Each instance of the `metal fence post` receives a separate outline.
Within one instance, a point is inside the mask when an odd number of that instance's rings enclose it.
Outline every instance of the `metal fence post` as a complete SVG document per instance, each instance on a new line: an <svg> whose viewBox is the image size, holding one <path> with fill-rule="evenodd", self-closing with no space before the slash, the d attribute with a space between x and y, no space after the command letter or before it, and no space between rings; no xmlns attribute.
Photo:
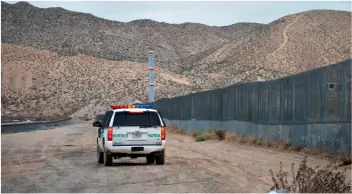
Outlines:
<svg viewBox="0 0 352 194"><path fill-rule="evenodd" d="M224 121L224 110L227 110L225 109L224 108L223 100L224 94L224 89L220 90L219 89L220 96L219 94L220 98L220 104L218 108L221 115L220 119L222 120L220 121Z"/></svg>
<svg viewBox="0 0 352 194"><path fill-rule="evenodd" d="M342 116L343 120L348 120L347 116L348 106L348 101L347 84L347 73L348 69L346 68L344 68L343 75L342 89L343 101L343 114Z"/></svg>
<svg viewBox="0 0 352 194"><path fill-rule="evenodd" d="M322 88L321 94L322 104L322 112L321 116L322 115L321 119L324 123L326 122L327 110L327 85L325 72L322 72L322 74L323 74L321 79L322 81L321 80Z"/></svg>
<svg viewBox="0 0 352 194"><path fill-rule="evenodd" d="M270 97L272 97L271 93L272 95L271 86L272 84L268 82L266 84L267 89L267 93L268 99L267 98L268 102L268 110L267 108L268 112L268 121L270 124L272 117L272 109L271 104L272 98Z"/></svg>
<svg viewBox="0 0 352 194"><path fill-rule="evenodd" d="M295 87L296 89L295 84L295 80L294 78L290 81L292 81L292 91L291 96L292 94L291 103L292 118L292 122L295 123L295 103L296 99L295 96L296 98L295 91Z"/></svg>
<svg viewBox="0 0 352 194"><path fill-rule="evenodd" d="M284 106L283 95L284 91L283 93L283 79L280 79L280 92L279 90L280 94L280 102L279 106L280 110L279 115L279 124L281 124L283 117L283 110Z"/></svg>
<svg viewBox="0 0 352 194"><path fill-rule="evenodd" d="M194 99L193 100L194 96L194 95L192 93L191 100L191 119L195 118L194 115L194 109L193 111L194 107L193 101Z"/></svg>
<svg viewBox="0 0 352 194"><path fill-rule="evenodd" d="M308 123L309 123L311 119L310 118L310 114L311 110L309 109L311 109L310 98L311 93L310 86L310 77L308 73L305 73L306 87L306 93L305 91L306 99L306 112L307 118L306 116L307 122Z"/></svg>
<svg viewBox="0 0 352 194"><path fill-rule="evenodd" d="M261 103L261 89L259 81L257 84L257 89L258 87L257 93L258 99L257 104L258 118L258 122L261 122L262 121L261 116L262 115L261 112L262 108Z"/></svg>

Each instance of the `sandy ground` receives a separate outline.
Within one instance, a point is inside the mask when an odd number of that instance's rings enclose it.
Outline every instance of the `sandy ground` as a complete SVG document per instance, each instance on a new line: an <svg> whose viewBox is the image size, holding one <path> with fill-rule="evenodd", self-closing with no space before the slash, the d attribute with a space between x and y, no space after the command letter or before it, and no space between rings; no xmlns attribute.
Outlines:
<svg viewBox="0 0 352 194"><path fill-rule="evenodd" d="M280 161L283 162L285 170L290 171L291 162L299 163L304 156L297 153L282 152L278 150L242 145L235 143L214 141L196 142L191 137L173 134L167 134L166 164L162 166L154 165L147 165L145 158L132 159L126 158L115 160L113 167L106 167L96 162L96 142L97 128L91 127L91 122L73 122L75 124L44 131L37 131L22 133L2 135L1 184L2 192L147 192L151 193L160 192L267 192L272 184L269 169L278 170ZM329 161L311 156L308 163L316 165L325 165Z"/></svg>

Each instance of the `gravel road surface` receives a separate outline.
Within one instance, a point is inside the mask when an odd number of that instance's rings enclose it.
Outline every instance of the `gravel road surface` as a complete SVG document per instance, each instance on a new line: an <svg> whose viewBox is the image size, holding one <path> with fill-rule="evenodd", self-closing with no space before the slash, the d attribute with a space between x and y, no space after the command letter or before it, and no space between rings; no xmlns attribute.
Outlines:
<svg viewBox="0 0 352 194"><path fill-rule="evenodd" d="M215 141L195 142L193 138L186 136L174 134L167 134L166 164L162 166L156 165L147 165L145 158L132 159L126 158L114 160L114 166L106 167L96 162L96 144L97 128L93 128L91 122L75 121L72 125L64 126L42 131L36 131L2 135L1 161L2 165L2 182L1 187L3 192L116 192L147 192L151 193L158 192L242 192L267 192L272 184L269 169L278 170L280 161L283 162L285 170L290 171L291 162L299 163L304 156L297 153L282 152L278 150L242 145L233 142ZM325 165L329 161L315 157L311 157L308 163L316 165Z"/></svg>

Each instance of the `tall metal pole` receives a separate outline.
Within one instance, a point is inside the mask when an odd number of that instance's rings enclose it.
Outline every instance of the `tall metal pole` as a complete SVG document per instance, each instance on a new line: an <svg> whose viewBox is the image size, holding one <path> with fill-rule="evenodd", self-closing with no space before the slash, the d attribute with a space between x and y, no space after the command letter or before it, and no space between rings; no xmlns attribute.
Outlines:
<svg viewBox="0 0 352 194"><path fill-rule="evenodd" d="M148 55L149 61L148 67L149 77L149 103L155 102L154 101L154 86L155 88L154 77L155 72L154 69L155 65L154 64L154 60L155 52L153 51L149 51Z"/></svg>

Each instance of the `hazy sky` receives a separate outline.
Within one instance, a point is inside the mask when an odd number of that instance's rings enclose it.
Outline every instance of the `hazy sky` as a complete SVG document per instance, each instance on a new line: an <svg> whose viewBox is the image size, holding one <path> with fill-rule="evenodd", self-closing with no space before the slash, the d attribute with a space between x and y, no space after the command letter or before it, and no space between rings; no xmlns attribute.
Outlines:
<svg viewBox="0 0 352 194"><path fill-rule="evenodd" d="M192 22L205 24L215 26L219 26L230 25L239 22L269 23L281 17L286 15L313 9L329 9L351 11L351 1L310 1L296 1L266 2L260 1L256 2L234 1L231 2L227 1L222 2L218 1L208 2L156 2L152 2L100 1L29 1L33 5L41 8L56 7L61 7L69 10L90 13L96 16L116 21L127 22L138 19L150 19L161 22L173 23L177 24L187 22ZM5 1L9 3L14 3L18 1Z"/></svg>

